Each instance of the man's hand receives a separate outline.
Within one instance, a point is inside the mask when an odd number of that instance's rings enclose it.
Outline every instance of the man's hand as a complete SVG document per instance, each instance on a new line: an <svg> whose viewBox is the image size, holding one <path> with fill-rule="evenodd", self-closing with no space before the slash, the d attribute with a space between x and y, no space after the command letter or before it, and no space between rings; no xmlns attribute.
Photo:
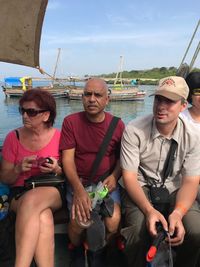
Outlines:
<svg viewBox="0 0 200 267"><path fill-rule="evenodd" d="M157 210L152 207L148 213L146 215L146 220L147 228L150 234L150 235L155 236L157 235L156 224L158 222L160 222L162 225L165 231L168 231L168 224L163 215Z"/></svg>
<svg viewBox="0 0 200 267"><path fill-rule="evenodd" d="M111 175L106 178L103 182L103 185L107 187L109 191L110 192L114 191L116 188L117 184L116 177L115 179L114 175L111 174Z"/></svg>
<svg viewBox="0 0 200 267"><path fill-rule="evenodd" d="M86 222L89 218L90 220L90 213L92 209L91 202L91 200L88 194L85 190L84 188L78 189L79 190L74 190L73 200L72 209L72 219L78 218L77 219L80 221Z"/></svg>
<svg viewBox="0 0 200 267"><path fill-rule="evenodd" d="M169 233L172 238L170 238L171 245L173 246L177 246L183 243L185 234L185 230L182 221L182 217L177 210L174 210L170 215L168 219L169 223Z"/></svg>

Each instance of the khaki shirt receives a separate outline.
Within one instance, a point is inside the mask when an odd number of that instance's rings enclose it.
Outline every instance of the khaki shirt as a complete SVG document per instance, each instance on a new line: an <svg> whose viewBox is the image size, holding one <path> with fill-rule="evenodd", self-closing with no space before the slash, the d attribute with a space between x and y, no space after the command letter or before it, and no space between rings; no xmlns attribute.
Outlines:
<svg viewBox="0 0 200 267"><path fill-rule="evenodd" d="M200 175L200 137L194 127L181 118L178 119L177 125L171 137L169 138L164 137L158 132L153 119L153 115L149 115L142 118L130 122L126 127L122 138L121 153L121 165L122 169L138 173L138 179L141 185L142 186L155 183L158 185L162 185L162 172L167 154L169 150L172 138L179 144L174 156L174 165L172 175L166 179L165 184L169 191L172 192L180 187L182 178L185 176L195 176ZM140 170L138 172L138 167L142 169L143 173L148 177L148 181L144 178Z"/></svg>

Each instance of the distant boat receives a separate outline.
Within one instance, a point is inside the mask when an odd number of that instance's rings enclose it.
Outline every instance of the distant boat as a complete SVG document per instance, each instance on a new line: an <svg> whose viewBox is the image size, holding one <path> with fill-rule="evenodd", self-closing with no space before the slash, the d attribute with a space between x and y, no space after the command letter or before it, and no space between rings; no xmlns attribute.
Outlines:
<svg viewBox="0 0 200 267"><path fill-rule="evenodd" d="M110 94L110 101L143 101L145 97L146 93L145 91L139 91L138 88L128 87L125 89L123 85L123 89L117 90L113 88L112 89L110 88L109 90Z"/></svg>
<svg viewBox="0 0 200 267"><path fill-rule="evenodd" d="M21 97L25 91L34 88L33 85L33 78L28 76L29 77L24 76L26 77L8 77L4 79L4 84L2 87L6 97ZM39 71L43 74L47 74L45 75L49 76L52 81L49 85L45 86L37 86L44 90L46 90L52 94L55 98L68 98L69 96L68 94L70 90L71 90L78 87L75 85L66 85L61 82L60 79L56 78L56 72L61 49L59 47L58 49L58 53L56 62L53 75L52 76L45 72L43 69L39 68Z"/></svg>
<svg viewBox="0 0 200 267"><path fill-rule="evenodd" d="M131 84L124 84L124 82L122 78L122 70L123 58L124 57L120 56L120 63L119 70L116 75L113 86L109 86L109 93L110 101L143 101L145 97L146 93L146 92L142 90L140 91L138 88L138 82L135 78L129 83ZM75 89L69 91L69 99L72 100L80 100L82 99L83 89Z"/></svg>
<svg viewBox="0 0 200 267"><path fill-rule="evenodd" d="M140 91L136 88L130 87L132 88L127 88L126 86L126 90L123 86L124 89L120 90L109 88L109 93L110 101L143 101L145 97L146 93L144 91ZM82 99L83 89L71 89L68 94L69 100L80 100Z"/></svg>
<svg viewBox="0 0 200 267"><path fill-rule="evenodd" d="M30 90L35 87L33 87L33 79L30 77L8 77L4 79L4 85L2 85L3 90L6 97L21 97L26 90ZM46 90L52 94L55 98L68 98L69 87L67 85L66 87L62 85L50 85L48 86L39 86L41 89Z"/></svg>
<svg viewBox="0 0 200 267"><path fill-rule="evenodd" d="M129 83L131 84L125 84L125 83L122 78L123 69L122 71L123 64L123 56L120 56L120 61L119 70L116 75L115 81L113 86L109 88L110 94L110 100L113 101L143 101L145 97L146 94L145 91L139 91L138 86L138 81L135 79L134 79Z"/></svg>

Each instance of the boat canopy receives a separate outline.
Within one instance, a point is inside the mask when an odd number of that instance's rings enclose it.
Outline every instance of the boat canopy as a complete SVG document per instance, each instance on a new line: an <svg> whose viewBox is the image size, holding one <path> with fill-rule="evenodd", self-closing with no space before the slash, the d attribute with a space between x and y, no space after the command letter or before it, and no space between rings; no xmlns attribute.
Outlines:
<svg viewBox="0 0 200 267"><path fill-rule="evenodd" d="M39 55L40 41L43 21L46 8L48 1L49 0L2 0L0 2L0 27L1 31L0 38L0 61L28 66L35 67L39 66Z"/></svg>
<svg viewBox="0 0 200 267"><path fill-rule="evenodd" d="M4 81L6 84L6 85L11 87L14 86L21 86L21 84L20 77L7 77L9 78L5 78Z"/></svg>
<svg viewBox="0 0 200 267"><path fill-rule="evenodd" d="M4 83L5 82L7 87L16 87L21 86L24 91L31 87L32 87L32 78L30 77L8 77L4 79Z"/></svg>
<svg viewBox="0 0 200 267"><path fill-rule="evenodd" d="M136 86L138 83L136 79L132 79L134 80L131 80L130 84L134 86Z"/></svg>

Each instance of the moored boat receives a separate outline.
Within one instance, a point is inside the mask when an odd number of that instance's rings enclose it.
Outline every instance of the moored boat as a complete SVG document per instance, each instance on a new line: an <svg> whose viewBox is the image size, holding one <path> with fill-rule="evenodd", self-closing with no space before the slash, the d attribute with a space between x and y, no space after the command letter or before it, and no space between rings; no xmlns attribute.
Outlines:
<svg viewBox="0 0 200 267"><path fill-rule="evenodd" d="M140 91L136 88L130 88L128 89L122 89L120 90L110 89L110 101L143 101L145 97L146 94L145 91Z"/></svg>
<svg viewBox="0 0 200 267"><path fill-rule="evenodd" d="M33 81L31 77L9 77L4 79L4 85L2 85L3 90L6 97L21 97L26 90L30 90L35 87L33 87ZM68 86L53 84L55 85L43 86L39 86L41 89L46 90L52 94L55 98L68 98L68 94L69 90Z"/></svg>
<svg viewBox="0 0 200 267"><path fill-rule="evenodd" d="M109 93L110 101L143 101L145 97L146 94L145 91L139 91L138 88L133 87L135 88L130 88L126 89L116 90L112 88L109 88ZM70 89L68 93L69 100L80 100L82 99L83 89Z"/></svg>

